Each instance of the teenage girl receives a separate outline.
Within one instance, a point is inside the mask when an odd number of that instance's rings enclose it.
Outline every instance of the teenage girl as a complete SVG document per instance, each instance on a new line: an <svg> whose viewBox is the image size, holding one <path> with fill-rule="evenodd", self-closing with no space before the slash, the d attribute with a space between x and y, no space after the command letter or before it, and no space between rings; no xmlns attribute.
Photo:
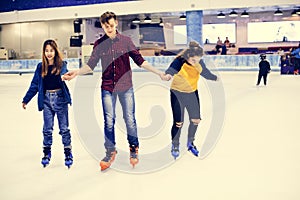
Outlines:
<svg viewBox="0 0 300 200"><path fill-rule="evenodd" d="M44 156L41 162L44 167L45 167L49 164L51 157L52 135L54 123L54 117L56 114L60 131L59 133L62 137L62 142L64 146L65 160L65 165L69 168L73 162L73 158L71 150L71 136L69 128L68 111L68 104L71 104L71 97L67 86L63 80L62 82L62 77L67 71L67 63L63 60L56 43L54 40L49 39L45 41L43 45L42 60L37 66L29 88L22 102L22 107L25 109L30 100L38 93L38 110L43 112L43 118L44 122L43 127L43 150Z"/></svg>
<svg viewBox="0 0 300 200"><path fill-rule="evenodd" d="M171 153L175 159L179 156L179 142L181 131L183 125L184 119L184 110L186 109L189 115L188 139L187 146L188 150L192 152L196 156L198 156L199 152L193 142L194 142L196 131L201 119L200 114L200 102L198 92L198 82L200 75L209 80L217 80L217 76L213 74L207 69L205 64L202 58L203 54L203 50L198 43L193 41L189 43L189 47L177 55L175 59L170 65L168 69L166 70L166 74L169 74L173 76L173 80L171 84L170 93L171 106L173 115L173 123L171 131L172 145Z"/></svg>

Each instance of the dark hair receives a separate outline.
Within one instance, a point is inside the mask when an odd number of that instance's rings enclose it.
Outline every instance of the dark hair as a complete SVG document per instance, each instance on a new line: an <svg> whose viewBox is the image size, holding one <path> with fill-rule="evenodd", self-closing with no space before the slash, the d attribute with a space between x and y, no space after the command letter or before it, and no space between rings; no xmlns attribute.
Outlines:
<svg viewBox="0 0 300 200"><path fill-rule="evenodd" d="M109 23L108 22L109 20L113 18L115 21L117 18L117 17L115 13L108 11L104 13L100 16L100 20L101 24Z"/></svg>
<svg viewBox="0 0 300 200"><path fill-rule="evenodd" d="M59 75L63 64L62 56L58 49L58 47L55 41L51 39L47 40L46 40L43 45L42 58L42 77L46 76L48 72L48 67L49 65L48 60L45 54L45 50L47 46L48 45L49 45L54 49L55 53L54 60L54 64L53 68L51 72L53 74Z"/></svg>
<svg viewBox="0 0 300 200"><path fill-rule="evenodd" d="M178 57L182 57L186 60L190 57L198 56L202 57L203 55L203 48L195 41L191 41L189 44L189 48L186 49L180 52L177 56Z"/></svg>

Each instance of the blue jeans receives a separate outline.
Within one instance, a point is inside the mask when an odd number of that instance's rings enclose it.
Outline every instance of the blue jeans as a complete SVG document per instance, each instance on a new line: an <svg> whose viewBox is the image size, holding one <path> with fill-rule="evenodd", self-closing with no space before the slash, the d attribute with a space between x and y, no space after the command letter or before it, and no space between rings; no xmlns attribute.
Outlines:
<svg viewBox="0 0 300 200"><path fill-rule="evenodd" d="M125 122L126 126L127 134L127 138L129 145L139 146L135 116L135 104L133 88L131 88L126 91L122 92L113 92L107 91L102 89L102 102L104 121L104 127L105 141L104 145L106 149L111 149L115 148L115 130L114 128L116 115L115 111L116 105L116 100L118 97L123 111L123 118Z"/></svg>
<svg viewBox="0 0 300 200"><path fill-rule="evenodd" d="M68 104L66 101L63 93L62 90L60 90L56 92L47 92L45 93L44 102L43 119L44 117L43 134L43 138L44 136L43 143L44 147L51 147L53 141L52 136L53 129L54 123L54 116L57 115L58 123L60 132L59 133L62 137L62 142L65 148L66 147L71 147L71 137L69 128L68 113Z"/></svg>

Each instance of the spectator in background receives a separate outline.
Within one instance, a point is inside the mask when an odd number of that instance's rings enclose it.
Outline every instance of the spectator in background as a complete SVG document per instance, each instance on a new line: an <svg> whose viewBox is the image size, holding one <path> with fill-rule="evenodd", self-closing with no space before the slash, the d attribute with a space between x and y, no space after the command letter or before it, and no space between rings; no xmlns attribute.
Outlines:
<svg viewBox="0 0 300 200"><path fill-rule="evenodd" d="M220 38L219 36L216 44L216 47L217 53L221 47L222 47L223 43L221 39Z"/></svg>
<svg viewBox="0 0 300 200"><path fill-rule="evenodd" d="M266 60L266 54L262 54L260 55L261 61L259 63L259 73L258 75L257 86L259 85L262 77L263 77L264 81L264 85L268 84L267 83L267 76L270 71L271 70L269 61Z"/></svg>
<svg viewBox="0 0 300 200"><path fill-rule="evenodd" d="M294 56L294 73L295 75L299 75L300 63L300 41L298 47L299 48L297 48L291 52L291 56Z"/></svg>
<svg viewBox="0 0 300 200"><path fill-rule="evenodd" d="M281 56L281 57L285 55L285 54L284 50L280 47L277 52L277 54Z"/></svg>
<svg viewBox="0 0 300 200"><path fill-rule="evenodd" d="M224 43L224 44L227 48L230 47L230 42L228 38L229 37L226 37Z"/></svg>

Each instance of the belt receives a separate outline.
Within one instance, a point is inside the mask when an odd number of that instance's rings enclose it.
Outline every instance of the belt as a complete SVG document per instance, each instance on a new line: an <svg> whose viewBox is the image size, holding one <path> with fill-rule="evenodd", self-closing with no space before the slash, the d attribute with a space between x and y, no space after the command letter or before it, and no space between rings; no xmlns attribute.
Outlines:
<svg viewBox="0 0 300 200"><path fill-rule="evenodd" d="M61 90L62 89L55 89L53 90L46 90L46 92L51 93L55 93Z"/></svg>

